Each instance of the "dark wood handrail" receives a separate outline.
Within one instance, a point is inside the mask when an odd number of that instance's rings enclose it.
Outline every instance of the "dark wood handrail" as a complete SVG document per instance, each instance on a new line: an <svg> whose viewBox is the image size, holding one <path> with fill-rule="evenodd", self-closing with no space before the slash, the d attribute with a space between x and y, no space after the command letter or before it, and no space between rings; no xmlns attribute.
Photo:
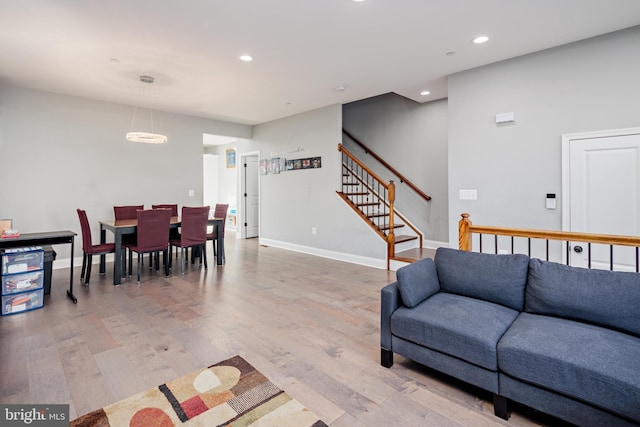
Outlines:
<svg viewBox="0 0 640 427"><path fill-rule="evenodd" d="M343 133L345 134L358 145L365 150L366 153L369 154L400 179L400 181L404 183L412 189L425 200L430 201L431 197L425 193L399 172L378 155L351 134L347 130L343 129Z"/></svg>

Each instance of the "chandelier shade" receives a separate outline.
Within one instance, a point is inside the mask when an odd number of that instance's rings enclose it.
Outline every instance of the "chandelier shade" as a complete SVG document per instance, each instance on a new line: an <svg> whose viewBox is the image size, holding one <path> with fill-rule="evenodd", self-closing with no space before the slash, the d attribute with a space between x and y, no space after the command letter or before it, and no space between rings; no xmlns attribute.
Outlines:
<svg viewBox="0 0 640 427"><path fill-rule="evenodd" d="M130 130L125 136L128 141L151 144L160 144L168 142L167 136L161 133L157 133L154 127L153 108L152 104L155 97L152 85L154 78L150 76L142 75L140 78L140 95L138 103L135 107Z"/></svg>

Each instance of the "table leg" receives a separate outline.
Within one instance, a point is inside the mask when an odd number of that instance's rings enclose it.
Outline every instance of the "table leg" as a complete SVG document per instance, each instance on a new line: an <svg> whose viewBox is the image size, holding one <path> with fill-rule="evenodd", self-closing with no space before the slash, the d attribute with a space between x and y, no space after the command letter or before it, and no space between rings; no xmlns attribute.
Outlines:
<svg viewBox="0 0 640 427"><path fill-rule="evenodd" d="M100 265L99 272L101 275L105 274L106 270L105 263L106 259L106 255L102 254L101 256L100 254ZM102 244L106 243L106 231L101 223L100 228L100 243Z"/></svg>
<svg viewBox="0 0 640 427"><path fill-rule="evenodd" d="M122 249L122 234L120 230L116 229L114 236L115 251L114 256L114 268L113 279L114 285L120 285L122 276Z"/></svg>
<svg viewBox="0 0 640 427"><path fill-rule="evenodd" d="M74 266L73 268L74 252L74 237L72 236L70 241L71 245L70 267L70 275L69 290L67 290L67 296L72 300L74 304L77 304L77 298L74 296L73 291L73 279L74 271L73 273Z"/></svg>

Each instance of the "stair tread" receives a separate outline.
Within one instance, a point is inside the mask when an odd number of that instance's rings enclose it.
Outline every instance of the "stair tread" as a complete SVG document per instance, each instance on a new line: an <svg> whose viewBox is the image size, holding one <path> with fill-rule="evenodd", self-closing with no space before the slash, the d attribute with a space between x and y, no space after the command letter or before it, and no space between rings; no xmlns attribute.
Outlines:
<svg viewBox="0 0 640 427"><path fill-rule="evenodd" d="M389 216L389 213L377 213L375 214L371 214L367 215L367 218L372 219L370 218L375 218Z"/></svg>
<svg viewBox="0 0 640 427"><path fill-rule="evenodd" d="M400 243L408 241L415 240L419 237L416 236L406 235L396 235L395 238L395 244Z"/></svg>
<svg viewBox="0 0 640 427"><path fill-rule="evenodd" d="M378 228L382 230L386 230L390 229L390 228L389 224L382 224L384 225L379 225ZM401 228L405 226L404 224L394 224L394 229Z"/></svg>

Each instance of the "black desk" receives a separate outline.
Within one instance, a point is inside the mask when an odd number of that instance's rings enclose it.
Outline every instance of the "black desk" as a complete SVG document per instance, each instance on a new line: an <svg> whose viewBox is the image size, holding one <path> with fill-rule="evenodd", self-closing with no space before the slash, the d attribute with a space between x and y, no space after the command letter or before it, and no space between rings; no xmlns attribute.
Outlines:
<svg viewBox="0 0 640 427"><path fill-rule="evenodd" d="M0 249L16 248L20 247L37 246L64 244L71 244L70 267L70 275L69 290L67 290L67 296L76 304L77 300L73 293L73 269L74 247L74 239L77 233L67 230L65 231L40 232L36 233L26 233L22 234L18 237L6 238L0 238Z"/></svg>

